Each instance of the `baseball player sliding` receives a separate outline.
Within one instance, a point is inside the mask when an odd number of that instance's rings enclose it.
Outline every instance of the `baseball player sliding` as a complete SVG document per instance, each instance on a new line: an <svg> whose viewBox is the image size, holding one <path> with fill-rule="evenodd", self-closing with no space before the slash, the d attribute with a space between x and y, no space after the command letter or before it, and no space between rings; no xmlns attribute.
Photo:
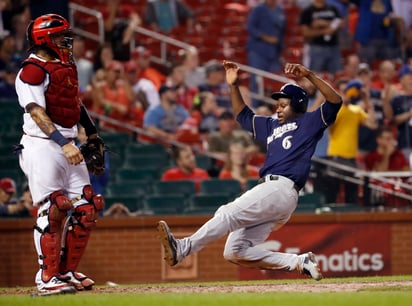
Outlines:
<svg viewBox="0 0 412 306"><path fill-rule="evenodd" d="M35 278L39 294L45 295L93 288L94 281L76 270L87 245L89 237L98 217L98 211L103 209L104 203L103 196L95 194L90 184L88 168L85 162L86 157L72 141L77 137L77 124L81 124L85 129L89 141L99 141L96 128L79 98L77 72L72 56L72 39L70 35L70 26L66 19L56 14L47 14L37 18L28 25L27 32L31 54L23 63L16 79L16 88L20 106L25 110L23 128L24 132L20 144L20 165L27 178L34 205L38 207L38 213L34 230L34 242L38 256L39 269Z"/></svg>
<svg viewBox="0 0 412 306"><path fill-rule="evenodd" d="M244 102L238 87L238 67L234 62L224 61L223 65L226 71L226 80L230 87L231 103L236 116L243 129L251 132L256 138L267 142L267 153L265 162L260 171L261 178L258 185L243 194L232 202L222 206L216 211L215 215L191 236L176 240L165 221L159 221L157 228L165 253L165 261L172 266L180 262L188 255L199 251L209 243L229 233L224 250L224 258L233 263L247 267L270 270L279 269L290 271L296 270L318 280L323 279L314 254L310 252L298 255L271 251L260 246L267 238L271 232L280 228L288 221L297 205L299 191L304 185L308 177L312 157L317 143L326 128L334 122L342 102L338 93L327 83L305 67L299 64L285 64L284 73L298 77L305 77L318 88L326 100L318 109L312 112L306 112L308 101L306 93L301 87L293 84L285 84L280 91L272 94L272 98L278 102L276 111L277 119L256 115Z"/></svg>

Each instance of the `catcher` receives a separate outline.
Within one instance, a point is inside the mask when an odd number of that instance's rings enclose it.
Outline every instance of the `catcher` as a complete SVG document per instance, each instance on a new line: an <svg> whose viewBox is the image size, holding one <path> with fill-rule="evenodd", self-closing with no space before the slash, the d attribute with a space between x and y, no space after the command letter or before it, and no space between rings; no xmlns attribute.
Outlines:
<svg viewBox="0 0 412 306"><path fill-rule="evenodd" d="M99 212L104 206L104 198L94 192L90 184L88 170L96 174L104 172L103 157L104 142L98 137L97 130L86 109L80 102L78 90L77 70L72 57L72 39L70 35L70 26L66 19L57 14L48 14L39 17L30 23L27 29L27 37L30 45L28 58L24 61L16 79L16 89L20 106L24 109L23 135L20 144L20 165L27 178L34 205L38 207L38 213L34 230L34 242L38 257L39 269L34 279L39 293L45 295L78 290L91 289L94 284L92 279L76 270L87 245L90 234L96 223ZM77 126L78 122L84 127L89 142L79 149L73 141L77 136Z"/></svg>

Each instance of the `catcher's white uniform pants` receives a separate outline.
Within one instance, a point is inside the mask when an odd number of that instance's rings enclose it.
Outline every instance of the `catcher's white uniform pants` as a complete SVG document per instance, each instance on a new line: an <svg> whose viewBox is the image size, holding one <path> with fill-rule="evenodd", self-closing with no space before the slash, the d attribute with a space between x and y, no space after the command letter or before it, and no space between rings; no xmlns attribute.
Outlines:
<svg viewBox="0 0 412 306"><path fill-rule="evenodd" d="M260 184L249 190L233 201L219 208L212 219L207 222L196 232L192 236L177 240L177 255L179 261L191 253L197 252L209 243L218 239L229 233L224 252L225 259L241 265L263 269L279 269L294 270L298 264L298 255L271 251L259 245L263 243L272 231L280 228L288 221L297 204L298 194L294 187L294 181L280 175L278 180L273 180Z"/></svg>
<svg viewBox="0 0 412 306"><path fill-rule="evenodd" d="M89 174L84 160L78 165L70 165L66 158L60 146L52 140L38 137L34 137L23 135L21 143L24 147L20 156L20 167L28 179L29 186L32 197L35 204L43 200L53 192L59 190L64 190L70 199L74 198L82 194L84 186L90 184Z"/></svg>

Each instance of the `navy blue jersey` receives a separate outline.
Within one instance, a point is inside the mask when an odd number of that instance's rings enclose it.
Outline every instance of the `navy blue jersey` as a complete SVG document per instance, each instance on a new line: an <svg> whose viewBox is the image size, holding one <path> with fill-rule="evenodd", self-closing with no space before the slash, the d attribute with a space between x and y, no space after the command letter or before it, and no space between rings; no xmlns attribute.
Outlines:
<svg viewBox="0 0 412 306"><path fill-rule="evenodd" d="M341 105L325 102L316 110L312 112L307 112L291 121L281 124L277 120L270 117L256 116L250 108L246 107L240 112L237 118L242 127L252 133L254 138L264 141L267 145L267 152L264 164L260 170L261 177L271 174L282 175L294 181L300 189L304 186L308 177L311 164L311 158L315 150L317 142L322 136L325 129L334 122Z"/></svg>

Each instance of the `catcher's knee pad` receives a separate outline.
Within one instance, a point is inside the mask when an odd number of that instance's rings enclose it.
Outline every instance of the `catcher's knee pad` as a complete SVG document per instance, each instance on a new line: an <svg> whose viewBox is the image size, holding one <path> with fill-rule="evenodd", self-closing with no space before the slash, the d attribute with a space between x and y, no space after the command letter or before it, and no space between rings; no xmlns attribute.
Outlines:
<svg viewBox="0 0 412 306"><path fill-rule="evenodd" d="M63 245L64 243L60 268L60 273L65 274L68 272L75 272L87 245L91 230L95 227L98 217L98 212L104 208L104 200L102 196L94 194L92 187L88 185L84 187L83 196L88 202L80 205L75 208L71 218L66 224L64 228L64 238Z"/></svg>
<svg viewBox="0 0 412 306"><path fill-rule="evenodd" d="M42 281L46 282L54 276L59 274L59 268L61 245L61 230L63 221L67 215L67 211L73 207L69 199L64 194L61 190L52 193L49 198L50 202L50 205L48 209L43 211L39 214L38 219L43 218L41 225L38 224L34 227L35 231L35 243L39 258L40 267L42 271L41 278L42 276Z"/></svg>

